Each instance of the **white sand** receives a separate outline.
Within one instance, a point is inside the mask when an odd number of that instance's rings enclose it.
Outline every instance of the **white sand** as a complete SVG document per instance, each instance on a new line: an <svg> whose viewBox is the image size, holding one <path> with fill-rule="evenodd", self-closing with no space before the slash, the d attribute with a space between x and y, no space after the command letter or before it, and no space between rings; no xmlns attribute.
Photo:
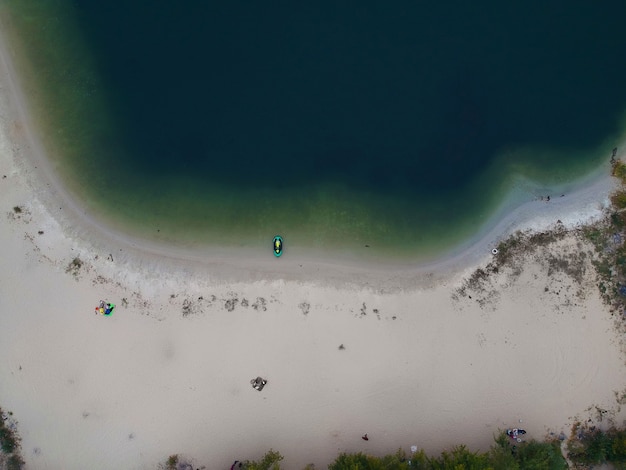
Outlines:
<svg viewBox="0 0 626 470"><path fill-rule="evenodd" d="M66 195L48 166L25 114L5 50L0 61L0 206L3 222L0 226L0 406L15 413L23 440L23 455L31 468L154 468L170 454L179 453L194 459L197 467L228 468L234 459L258 458L271 447L285 455L285 469L300 468L311 462L323 469L340 451L364 451L381 454L416 445L433 453L462 442L474 449L487 449L498 429L519 425L540 440L548 431L567 432L574 419L590 415L586 408L600 405L621 420L614 393L626 390L624 355L610 314L599 300L590 271L581 287L563 274L549 275L542 262L530 260L517 280L505 273L493 280L481 306L474 298L453 298L465 275L488 259L491 247L517 227L545 227L559 219L571 225L600 216L614 182L603 177L549 204L533 201L510 214L461 252L433 265L417 267L338 266L293 253L278 261L266 253L247 257L217 250L207 254L153 245L105 230ZM100 298L118 303L114 316L107 318L92 313ZM261 393L253 390L248 381L259 374L270 381ZM558 246L562 253L580 250L572 236ZM85 262L75 277L65 269L76 256ZM15 205L25 209L20 215L12 212Z"/></svg>

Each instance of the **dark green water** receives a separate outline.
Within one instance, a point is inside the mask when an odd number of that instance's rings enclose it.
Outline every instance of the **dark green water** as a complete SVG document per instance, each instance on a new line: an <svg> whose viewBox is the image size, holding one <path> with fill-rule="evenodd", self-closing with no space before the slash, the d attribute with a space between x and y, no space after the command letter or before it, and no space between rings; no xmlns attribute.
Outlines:
<svg viewBox="0 0 626 470"><path fill-rule="evenodd" d="M626 37L620 29L626 10L626 2L608 1L599 6L580 1L540 3L486 1L477 6L461 0L434 5L416 1L385 5L380 2L324 2L308 6L290 3L131 1L3 0L11 13L10 26L27 51L31 66L39 71L30 88L61 171L69 186L92 207L131 230L166 240L258 245L280 232L293 245L355 249L369 243L373 250L419 254L454 243L478 230L520 173L547 184L576 178L598 165L624 130L620 127L626 106Z"/></svg>

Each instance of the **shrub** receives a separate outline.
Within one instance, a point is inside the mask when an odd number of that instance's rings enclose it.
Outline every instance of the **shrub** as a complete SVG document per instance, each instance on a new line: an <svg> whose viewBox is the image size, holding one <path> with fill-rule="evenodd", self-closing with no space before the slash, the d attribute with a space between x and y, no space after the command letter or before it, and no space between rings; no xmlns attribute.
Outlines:
<svg viewBox="0 0 626 470"><path fill-rule="evenodd" d="M626 191L622 190L618 191L611 195L611 201L614 206L618 209L621 209L626 208Z"/></svg>
<svg viewBox="0 0 626 470"><path fill-rule="evenodd" d="M168 470L176 470L176 467L178 463L179 458L177 454L175 454L168 457L166 464Z"/></svg>
<svg viewBox="0 0 626 470"><path fill-rule="evenodd" d="M19 455L12 454L8 459L7 462L7 467L6 465L7 470L21 470L25 464L25 463Z"/></svg>
<svg viewBox="0 0 626 470"><path fill-rule="evenodd" d="M18 443L11 430L3 426L0 429L0 446L3 452L7 454L13 453L18 447Z"/></svg>
<svg viewBox="0 0 626 470"><path fill-rule="evenodd" d="M278 452L270 449L264 456L260 461L246 461L244 464L244 468L247 470L280 470L279 462L285 458Z"/></svg>
<svg viewBox="0 0 626 470"><path fill-rule="evenodd" d="M614 176L621 179L623 184L626 184L626 166L623 162L619 161L618 161L614 164L613 169L613 176Z"/></svg>
<svg viewBox="0 0 626 470"><path fill-rule="evenodd" d="M581 438L573 452L570 453L570 458L575 462L589 465L593 464L610 463L614 464L618 468L623 468L626 461L626 430L621 430L613 428L607 431L596 430L583 430ZM617 466L617 464L622 464L622 466Z"/></svg>

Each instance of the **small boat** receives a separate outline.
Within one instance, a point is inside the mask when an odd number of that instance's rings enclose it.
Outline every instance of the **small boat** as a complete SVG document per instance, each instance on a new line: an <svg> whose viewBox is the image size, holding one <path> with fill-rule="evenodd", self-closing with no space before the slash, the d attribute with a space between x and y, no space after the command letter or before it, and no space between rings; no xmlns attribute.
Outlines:
<svg viewBox="0 0 626 470"><path fill-rule="evenodd" d="M282 254L283 250L283 240L281 236L277 235L276 235L273 240L273 247L274 255L279 258Z"/></svg>

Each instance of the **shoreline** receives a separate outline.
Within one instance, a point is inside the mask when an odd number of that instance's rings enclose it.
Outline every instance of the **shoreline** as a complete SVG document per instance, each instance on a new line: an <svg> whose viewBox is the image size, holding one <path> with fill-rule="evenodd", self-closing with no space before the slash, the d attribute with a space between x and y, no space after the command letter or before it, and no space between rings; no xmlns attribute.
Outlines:
<svg viewBox="0 0 626 470"><path fill-rule="evenodd" d="M214 468L227 468L234 459L256 459L271 447L282 452L288 469L327 463L343 450L382 454L415 444L431 452L462 442L473 448L489 447L495 429L511 427L522 420L531 437L564 431L591 406L600 406L621 418L613 392L626 390L624 357L611 318L601 302L593 279L587 276L580 285L561 273L549 274L540 256L527 260L520 278L496 277L482 304L470 298L455 296L469 272L489 260L492 247L516 229L549 229L559 218L568 228L601 215L614 179L599 172L584 186L548 203L530 201L496 221L455 253L429 264L381 267L375 263L346 263L315 259L313 251L276 260L272 255L241 253L233 260L232 252L215 247L202 252L157 246L104 229L70 197L53 175L16 88L0 37L1 123L0 130L0 194L7 220L0 230L0 255L4 259L0 287L0 355L0 394L3 406L16 414L27 464L34 467L97 468L153 468L170 454L188 455ZM93 315L93 307L101 298L118 304L113 317ZM568 238L556 248L565 255L580 251L575 238ZM262 394L250 388L249 379L261 375L270 381Z"/></svg>
<svg viewBox="0 0 626 470"><path fill-rule="evenodd" d="M355 279L366 284L382 276L392 276L404 286L415 286L415 277L432 276L434 271L448 274L463 271L468 267L488 258L492 246L517 230L533 229L544 230L558 220L565 219L565 226L583 223L598 218L608 202L608 194L616 187L616 181L611 177L608 161L588 174L567 183L553 186L553 191L558 192L566 186L569 193L563 198L554 196L550 202L534 200L520 201L540 186L517 177L514 187L488 216L475 233L468 238L432 256L427 255L402 261L398 258L387 260L380 254L347 254L307 247L297 247L297 251L289 252L290 245L280 261L280 270L287 279L313 281L331 278L332 282L352 283ZM118 252L118 261L128 266L144 264L142 258L161 257L174 265L191 263L199 269L220 270L224 281L236 279L248 272L269 276L276 271L276 264L269 250L262 253L255 247L228 248L215 245L188 246L183 243L170 244L144 238L109 227L98 214L92 215L65 187L46 156L46 151L33 131L35 127L27 109L27 101L20 88L18 78L4 38L0 38L0 73L7 78L9 101L8 115L15 116L10 120L20 123L13 133L20 141L19 148L23 157L20 166L39 202L43 201L49 214L68 236L93 251L105 254ZM585 209L572 211L582 203ZM223 272L226 266L231 267L230 272ZM369 279L369 272L374 272L373 279Z"/></svg>

